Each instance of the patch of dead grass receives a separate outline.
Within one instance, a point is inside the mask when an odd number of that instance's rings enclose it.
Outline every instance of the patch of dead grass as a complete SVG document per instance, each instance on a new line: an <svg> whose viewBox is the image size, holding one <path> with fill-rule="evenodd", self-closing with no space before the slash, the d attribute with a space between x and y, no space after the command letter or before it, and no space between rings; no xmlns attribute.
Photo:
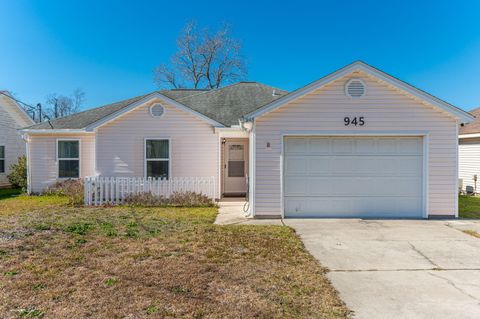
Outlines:
<svg viewBox="0 0 480 319"><path fill-rule="evenodd" d="M212 224L216 214L216 208L74 208L66 206L60 199L30 199L19 197L19 201L28 203L28 208L18 209L22 205L16 202L0 203L5 210L0 210L0 231L13 233L11 237L0 242L0 312L3 318L16 318L22 315L38 314L45 318L231 318L348 318L348 311L326 278L324 269L306 252L299 239L290 228L278 226L218 226ZM15 233L22 229L21 236Z"/></svg>
<svg viewBox="0 0 480 319"><path fill-rule="evenodd" d="M473 230L463 230L463 232L474 237L480 238L480 233L477 232Z"/></svg>

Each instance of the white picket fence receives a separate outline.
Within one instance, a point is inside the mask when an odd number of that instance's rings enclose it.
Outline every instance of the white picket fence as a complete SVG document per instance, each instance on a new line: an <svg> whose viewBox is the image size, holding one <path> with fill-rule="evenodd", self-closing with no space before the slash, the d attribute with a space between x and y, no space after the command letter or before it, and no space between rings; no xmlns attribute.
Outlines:
<svg viewBox="0 0 480 319"><path fill-rule="evenodd" d="M184 192L189 191L205 195L213 200L215 197L215 177L174 177L169 179L143 178L117 177L102 177L94 176L94 177L84 177L84 202L86 206L115 205L122 204L125 197L131 194L150 193L157 196L163 196L168 197L175 192Z"/></svg>

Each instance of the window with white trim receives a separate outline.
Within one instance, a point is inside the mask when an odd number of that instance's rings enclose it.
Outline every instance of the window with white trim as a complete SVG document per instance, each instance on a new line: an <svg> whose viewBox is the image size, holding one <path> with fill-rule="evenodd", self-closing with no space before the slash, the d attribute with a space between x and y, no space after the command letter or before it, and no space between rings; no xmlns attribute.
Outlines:
<svg viewBox="0 0 480 319"><path fill-rule="evenodd" d="M168 179L170 174L169 170L170 160L170 141L167 139L147 139L145 142L145 155L146 177Z"/></svg>
<svg viewBox="0 0 480 319"><path fill-rule="evenodd" d="M5 173L5 146L0 146L0 173Z"/></svg>
<svg viewBox="0 0 480 319"><path fill-rule="evenodd" d="M58 174L58 178L80 178L80 153L79 140L58 140L57 143Z"/></svg>

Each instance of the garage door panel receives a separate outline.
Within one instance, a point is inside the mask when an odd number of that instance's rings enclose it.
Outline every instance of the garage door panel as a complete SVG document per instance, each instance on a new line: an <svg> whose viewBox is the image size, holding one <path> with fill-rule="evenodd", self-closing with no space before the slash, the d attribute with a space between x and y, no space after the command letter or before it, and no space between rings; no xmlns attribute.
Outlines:
<svg viewBox="0 0 480 319"><path fill-rule="evenodd" d="M307 153L308 149L308 139L306 138L289 138L289 142L285 144L285 150L286 154L303 154Z"/></svg>
<svg viewBox="0 0 480 319"><path fill-rule="evenodd" d="M397 217L412 218L418 218L418 212L422 207L416 203L420 202L419 198L413 197L408 199L396 197L364 197L350 198L336 197L326 198L298 197L287 199L285 203L285 209L290 212L288 217L373 217L395 218ZM318 211L318 207L322 207L322 211Z"/></svg>
<svg viewBox="0 0 480 319"><path fill-rule="evenodd" d="M332 153L335 154L351 154L353 153L353 149L354 143L353 139L339 138L337 139L332 139L331 144L332 142Z"/></svg>
<svg viewBox="0 0 480 319"><path fill-rule="evenodd" d="M380 139L377 141L378 145L378 153L376 154L396 154L396 149L397 149L396 145L396 141L398 140L391 138L383 138L385 139Z"/></svg>
<svg viewBox="0 0 480 319"><path fill-rule="evenodd" d="M356 140L355 147L355 152L358 154L375 154L377 151L377 144L375 139L367 138L366 139Z"/></svg>
<svg viewBox="0 0 480 319"><path fill-rule="evenodd" d="M308 166L306 166L306 170L307 170L309 175L313 174L316 175L324 175L322 176L328 175L332 170L332 157L322 156L324 157L315 156L317 157L309 157Z"/></svg>
<svg viewBox="0 0 480 319"><path fill-rule="evenodd" d="M309 146L309 153L314 155L317 154L327 154L331 152L330 144L330 139L326 138L318 138L316 139L310 139Z"/></svg>
<svg viewBox="0 0 480 319"><path fill-rule="evenodd" d="M291 152L285 154L284 189L284 208L286 217L422 217L423 200L423 140L419 137L326 137L320 138L307 137L299 139L286 138L285 145ZM300 143L300 147L292 147L291 144Z"/></svg>
<svg viewBox="0 0 480 319"><path fill-rule="evenodd" d="M297 157L294 156L286 158L285 163L285 170L291 175L302 174L306 174L308 170L308 164L307 166L308 160L309 159L302 157Z"/></svg>
<svg viewBox="0 0 480 319"><path fill-rule="evenodd" d="M286 177L285 182L285 186L284 195L287 196L296 196L308 194L308 189L307 185L308 181L306 178L302 177Z"/></svg>

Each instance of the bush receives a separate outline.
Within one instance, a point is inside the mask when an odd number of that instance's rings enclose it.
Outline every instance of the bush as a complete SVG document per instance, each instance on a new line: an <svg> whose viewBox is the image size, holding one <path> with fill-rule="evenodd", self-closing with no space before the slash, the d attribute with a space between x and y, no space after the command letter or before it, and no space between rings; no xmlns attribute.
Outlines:
<svg viewBox="0 0 480 319"><path fill-rule="evenodd" d="M127 196L124 201L125 205L138 206L146 206L150 207L155 206L163 206L186 207L211 207L215 206L214 202L206 195L188 191L189 192L174 192L170 197L160 196L153 195L152 193L146 193L132 194Z"/></svg>
<svg viewBox="0 0 480 319"><path fill-rule="evenodd" d="M18 158L18 162L16 164L12 164L10 167L10 173L7 177L11 185L16 188L20 188L25 192L27 188L27 161L25 156L22 156Z"/></svg>
<svg viewBox="0 0 480 319"><path fill-rule="evenodd" d="M84 204L84 189L83 182L80 178L79 180L67 180L58 182L54 185L47 188L44 192L45 195L52 195L65 196L69 198L69 203L72 205L79 206Z"/></svg>

